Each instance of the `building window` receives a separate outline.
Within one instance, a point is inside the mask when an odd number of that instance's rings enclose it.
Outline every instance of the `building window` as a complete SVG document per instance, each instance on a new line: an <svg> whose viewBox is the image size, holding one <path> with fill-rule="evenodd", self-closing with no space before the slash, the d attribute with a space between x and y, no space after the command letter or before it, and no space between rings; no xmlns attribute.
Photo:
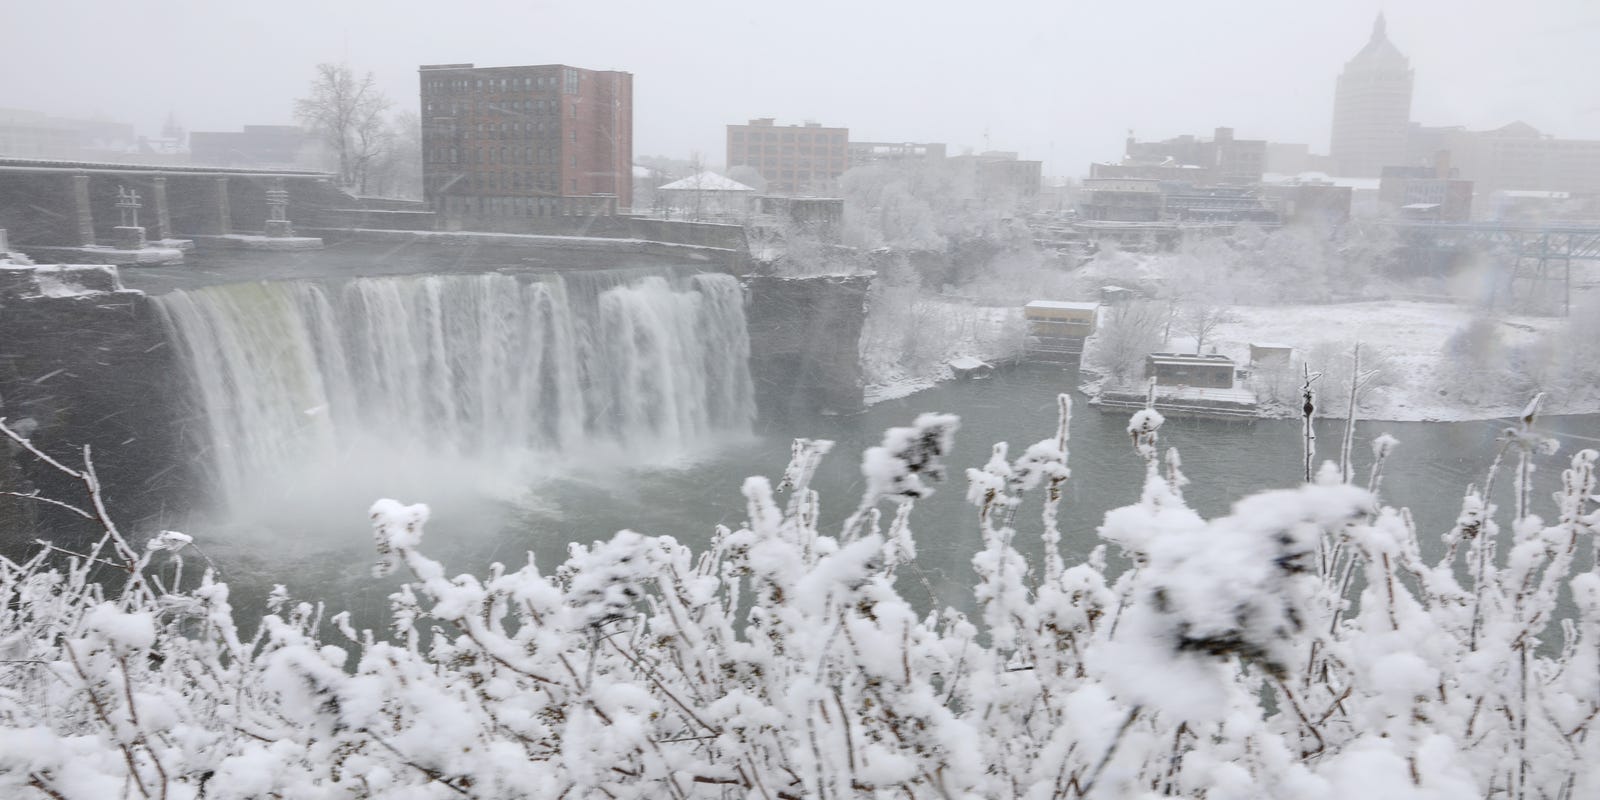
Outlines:
<svg viewBox="0 0 1600 800"><path fill-rule="evenodd" d="M569 132L569 138L570 142L576 143L577 139L577 130L573 130Z"/></svg>
<svg viewBox="0 0 1600 800"><path fill-rule="evenodd" d="M578 190L578 181L575 179L570 179L570 191L575 194Z"/></svg>
<svg viewBox="0 0 1600 800"><path fill-rule="evenodd" d="M575 168L577 165L577 159L575 154L569 156L569 166Z"/></svg>
<svg viewBox="0 0 1600 800"><path fill-rule="evenodd" d="M577 94L579 90L579 72L575 69L568 68L564 70L564 93L569 94Z"/></svg>

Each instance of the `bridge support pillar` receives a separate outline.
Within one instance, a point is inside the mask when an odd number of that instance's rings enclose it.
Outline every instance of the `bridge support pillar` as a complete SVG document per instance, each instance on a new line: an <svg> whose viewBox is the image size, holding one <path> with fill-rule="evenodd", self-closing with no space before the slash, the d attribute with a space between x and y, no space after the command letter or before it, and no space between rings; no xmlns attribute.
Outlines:
<svg viewBox="0 0 1600 800"><path fill-rule="evenodd" d="M174 238L165 177L158 176L151 179L151 195L155 211L155 239L164 240Z"/></svg>
<svg viewBox="0 0 1600 800"><path fill-rule="evenodd" d="M216 233L220 235L228 235L232 233L231 224L231 213L229 205L228 184L228 177L216 177L215 184L217 211L217 218Z"/></svg>
<svg viewBox="0 0 1600 800"><path fill-rule="evenodd" d="M83 246L94 246L96 242L89 191L90 175L72 175L71 179L76 221L78 245Z"/></svg>

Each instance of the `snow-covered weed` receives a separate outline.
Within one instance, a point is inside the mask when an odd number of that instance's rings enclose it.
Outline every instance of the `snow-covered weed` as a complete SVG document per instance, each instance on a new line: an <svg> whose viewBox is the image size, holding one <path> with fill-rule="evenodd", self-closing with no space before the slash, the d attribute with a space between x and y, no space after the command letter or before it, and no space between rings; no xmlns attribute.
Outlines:
<svg viewBox="0 0 1600 800"><path fill-rule="evenodd" d="M278 593L253 638L241 640L225 583L181 575L194 543L171 531L136 549L103 513L92 468L58 467L84 484L87 503L71 507L106 531L94 549L70 554L48 546L26 561L0 560L0 796L62 798L645 798L1431 797L1595 797L1600 787L1600 604L1594 450L1575 453L1546 522L1527 491L1532 452L1549 449L1528 411L1481 487L1468 488L1441 562L1424 562L1410 515L1382 504L1380 468L1395 440L1373 442L1379 465L1362 485L1343 465L1327 464L1303 487L1252 494L1212 521L1188 508L1178 454L1159 450L1160 414L1137 413L1129 437L1148 470L1137 499L1105 516L1102 545L1081 565L1063 561L1057 517L1069 470L1066 395L1057 430L1013 459L1004 444L967 476L975 517L974 595L981 618L915 608L895 591L895 568L915 557L912 507L943 474L956 418L931 414L892 432L862 460L867 493L837 536L821 530L812 474L832 443L801 439L779 485L754 477L743 484L748 520L698 553L672 539L625 532L572 550L562 565L494 565L486 576L454 575L427 554L427 507L381 500L371 510L380 568L410 575L392 597L391 631L354 630L343 613L330 618L336 641L321 639L323 608ZM1518 490L1509 516L1488 501L1504 461ZM1014 517L1026 494L1043 494L1043 518L1027 525ZM1014 544L1041 537L1044 563L1030 565ZM1131 568L1108 573L1106 546L1130 556ZM1570 590L1576 615L1557 620L1557 597ZM1540 648L1556 628L1562 647ZM966 527L939 521L944 537Z"/></svg>

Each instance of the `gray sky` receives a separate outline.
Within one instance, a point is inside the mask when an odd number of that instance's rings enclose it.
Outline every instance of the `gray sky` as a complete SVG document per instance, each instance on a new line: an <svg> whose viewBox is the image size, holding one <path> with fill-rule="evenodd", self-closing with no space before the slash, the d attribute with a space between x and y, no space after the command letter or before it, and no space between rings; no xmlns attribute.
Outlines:
<svg viewBox="0 0 1600 800"><path fill-rule="evenodd" d="M154 135L170 109L189 130L229 130L245 124L289 123L293 99L303 94L317 62L342 60L374 73L399 108L416 108L418 64L468 61L484 66L557 62L635 74L635 153L723 161L723 125L761 116L848 126L855 140L947 141L953 149L1006 149L1044 161L1047 174L1081 175L1090 160L1116 159L1127 129L1148 140L1231 125L1239 137L1308 143L1325 152L1335 76L1366 40L1376 11L1386 11L1389 33L1416 70L1415 121L1488 128L1520 119L1559 137L1600 139L1600 0L1333 0L1151 0L987 0L983 2L832 0L777 4L759 0L564 2L505 0L1 0L7 37L0 53L0 105L67 115L104 114Z"/></svg>

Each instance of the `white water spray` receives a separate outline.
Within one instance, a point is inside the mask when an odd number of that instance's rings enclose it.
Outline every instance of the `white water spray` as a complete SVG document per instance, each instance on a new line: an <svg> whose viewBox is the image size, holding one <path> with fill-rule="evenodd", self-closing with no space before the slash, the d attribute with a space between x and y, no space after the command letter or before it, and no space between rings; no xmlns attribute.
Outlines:
<svg viewBox="0 0 1600 800"><path fill-rule="evenodd" d="M158 299L189 379L217 485L230 505L264 493L275 496L375 472L403 471L439 479L462 465L515 482L523 471L586 449L612 450L627 457L680 453L715 437L748 433L754 413L741 289L731 276L704 274L680 281L657 275L627 281L616 276L530 276L479 274L359 279L334 287L312 282L238 284L171 293Z"/></svg>

